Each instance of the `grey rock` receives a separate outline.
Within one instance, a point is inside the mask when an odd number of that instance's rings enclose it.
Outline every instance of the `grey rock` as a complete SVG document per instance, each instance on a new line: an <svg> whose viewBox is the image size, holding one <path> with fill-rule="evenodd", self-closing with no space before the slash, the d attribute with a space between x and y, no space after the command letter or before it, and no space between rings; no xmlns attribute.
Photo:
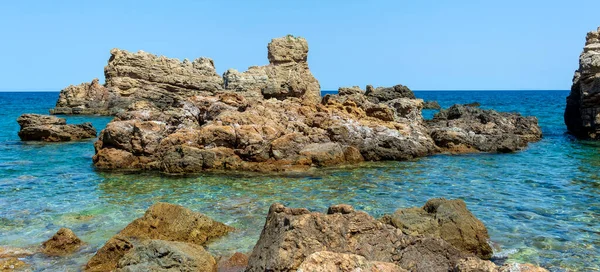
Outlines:
<svg viewBox="0 0 600 272"><path fill-rule="evenodd" d="M158 240L149 240L140 243L121 258L118 263L116 271L121 272L169 271L173 272L180 271L186 271L191 272L202 271L211 272L216 271L216 260L201 246L189 243Z"/></svg>
<svg viewBox="0 0 600 272"><path fill-rule="evenodd" d="M22 114L17 120L20 126L19 136L22 141L36 141L57 142L77 140L96 137L96 129L88 122L75 125L67 124L65 119L52 116L48 116L36 114Z"/></svg>

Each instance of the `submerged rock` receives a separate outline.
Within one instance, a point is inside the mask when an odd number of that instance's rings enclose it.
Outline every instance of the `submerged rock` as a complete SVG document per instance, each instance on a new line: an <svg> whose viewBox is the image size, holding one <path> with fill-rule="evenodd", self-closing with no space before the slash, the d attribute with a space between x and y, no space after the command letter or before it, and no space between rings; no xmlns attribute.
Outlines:
<svg viewBox="0 0 600 272"><path fill-rule="evenodd" d="M394 214L384 216L383 221L392 225L398 228L404 233L408 235L427 235L441 238L464 252L473 254L483 259L487 260L491 258L492 254L492 249L488 243L489 237L487 230L483 223L472 214L467 208L465 202L459 199L453 200L441 199L431 199L421 208L398 209Z"/></svg>
<svg viewBox="0 0 600 272"><path fill-rule="evenodd" d="M453 271L456 272L545 272L549 271L541 267L530 264L519 264L515 263L498 266L490 261L478 259L478 258L471 257L459 261L455 267Z"/></svg>
<svg viewBox="0 0 600 272"><path fill-rule="evenodd" d="M433 120L427 121L430 131L431 137L435 142L436 145L446 151L461 153L478 151L487 152L502 152L500 153L513 152L522 149L530 142L539 141L543 135L535 117L524 117L517 113L500 113L493 110L486 110L474 107L459 105L455 105L445 110L442 110L434 116Z"/></svg>
<svg viewBox="0 0 600 272"><path fill-rule="evenodd" d="M328 214L323 214L302 209L292 209L279 204L273 204L270 208L263 231L250 257L247 271L293 271L298 269L311 254L322 251L337 253L360 255L370 262L381 262L392 263L404 269L415 271L447 271L453 268L459 260L469 256L461 252L441 239L428 237L416 237L403 234L400 230L390 225L379 222L364 212L355 211L348 205L330 207ZM306 266L314 268L314 263L318 261L317 255L308 260ZM351 256L347 257L355 263L362 261Z"/></svg>
<svg viewBox="0 0 600 272"><path fill-rule="evenodd" d="M54 256L61 256L68 255L73 253L79 249L83 243L73 232L73 231L67 228L61 228L53 237L46 241L42 245L42 252L47 255Z"/></svg>
<svg viewBox="0 0 600 272"><path fill-rule="evenodd" d="M600 139L600 55L600 27L598 30L587 33L585 46L579 58L579 66L573 77L573 82L570 93L566 100L566 107L564 115L565 123L569 132L578 137L586 139Z"/></svg>
<svg viewBox="0 0 600 272"><path fill-rule="evenodd" d="M11 258L0 258L0 271L4 272L4 271L8 272L9 271L19 271L28 266L28 264L23 261L19 260L20 259L13 257L9 257Z"/></svg>
<svg viewBox="0 0 600 272"><path fill-rule="evenodd" d="M116 271L121 272L168 271L202 271L211 272L216 271L216 261L203 247L195 244L160 240L150 240L141 243L133 249L128 252L119 260Z"/></svg>
<svg viewBox="0 0 600 272"><path fill-rule="evenodd" d="M157 203L150 207L142 217L133 221L120 232L109 240L88 262L86 266L86 271L105 271L114 270L125 255L133 249L142 246L142 250L130 256L127 263L134 264L138 264L142 267L146 265L155 265L146 261L140 261L141 256L146 254L146 259L149 253L160 249L164 244L166 255L184 253L167 253L182 250L186 251L191 248L197 248L193 245L202 246L212 240L225 235L234 229L225 224L215 221L204 215L190 210L178 205L163 203ZM154 242L149 246L147 240L158 240L188 243L192 245L183 246L168 243ZM197 260L192 258L189 265L195 264Z"/></svg>
<svg viewBox="0 0 600 272"><path fill-rule="evenodd" d="M67 125L65 119L56 117L36 114L22 114L17 120L20 126L19 136L22 141L40 141L53 142L77 140L96 137L96 131L90 122L74 125Z"/></svg>

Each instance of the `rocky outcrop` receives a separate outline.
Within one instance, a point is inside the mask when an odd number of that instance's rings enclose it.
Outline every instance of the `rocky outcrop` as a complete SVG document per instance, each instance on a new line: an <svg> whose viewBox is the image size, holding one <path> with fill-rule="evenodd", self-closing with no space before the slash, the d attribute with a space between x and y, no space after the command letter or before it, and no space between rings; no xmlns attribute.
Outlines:
<svg viewBox="0 0 600 272"><path fill-rule="evenodd" d="M247 266L248 266L248 256L245 254L238 252L237 252L228 258L223 258L219 261L217 265L218 269L218 272L241 272L245 271Z"/></svg>
<svg viewBox="0 0 600 272"><path fill-rule="evenodd" d="M305 102L314 104L320 102L320 87L319 83L309 70L307 61L308 55L308 42L303 38L289 35L285 37L274 39L268 44L268 53L269 65L259 67L255 66L242 73L232 69L228 70L224 75L225 89L251 93L260 94L266 99L275 98L280 100L292 97L301 98Z"/></svg>
<svg viewBox="0 0 600 272"><path fill-rule="evenodd" d="M349 205L330 206L327 215L302 209L292 209L279 204L273 204L270 208L263 231L250 257L247 271L296 271L311 254L322 251L327 251L335 253L361 255L366 261L392 263L404 269L415 271L449 271L456 265L458 261L469 256L461 252L440 238L424 237L416 237L403 234L400 230L390 225L378 221L364 212L356 211ZM315 256L306 262L315 264Z"/></svg>
<svg viewBox="0 0 600 272"><path fill-rule="evenodd" d="M216 261L202 246L194 244L188 243L158 240L150 240L141 243L126 254L119 260L116 271L121 272L167 271L187 271L210 272L216 271Z"/></svg>
<svg viewBox="0 0 600 272"><path fill-rule="evenodd" d="M53 237L46 241L42 245L42 252L47 255L54 256L61 256L68 255L73 253L81 247L83 243L73 232L73 231L67 228L60 228L57 232Z"/></svg>
<svg viewBox="0 0 600 272"><path fill-rule="evenodd" d="M20 126L19 136L22 141L37 141L56 142L77 140L96 137L96 131L90 122L75 125L67 124L65 119L56 117L36 114L22 114L17 120Z"/></svg>
<svg viewBox="0 0 600 272"><path fill-rule="evenodd" d="M502 152L500 153L513 152L522 149L530 142L540 141L542 134L541 130L537 123L537 118L533 117L524 117L517 113L500 113L493 110L486 110L474 107L459 105L455 105L445 110L442 110L434 116L433 120L428 121L427 124L430 129L430 134L436 145L445 151L456 153L475 152L479 151L486 152Z"/></svg>
<svg viewBox="0 0 600 272"><path fill-rule="evenodd" d="M143 217L135 220L107 242L88 262L86 266L86 271L107 271L114 270L118 265L122 268L130 267L126 271L137 271L133 268L138 268L151 267L157 264L150 260L154 256L163 256L161 249L166 256L165 262L171 262L177 260L187 260L180 265L188 267L207 260L204 253L199 252L198 248L212 240L224 235L234 229L225 224L215 221L202 214L194 212L181 206L165 203L157 203L147 210ZM186 243L191 245L185 245L152 241L148 240L157 240ZM126 260L121 263L122 258L132 252ZM138 246L143 248L137 250ZM214 258L210 262L214 263Z"/></svg>
<svg viewBox="0 0 600 272"><path fill-rule="evenodd" d="M50 114L82 114L91 115L95 114L104 115L110 115L111 111L111 101L115 101L115 95L107 90L109 89L100 84L98 79L94 79L91 83L83 83L77 86L71 85L60 92L58 100L54 109L50 110Z"/></svg>
<svg viewBox="0 0 600 272"><path fill-rule="evenodd" d="M441 108L440 104L436 101L425 101L423 107L423 109L427 109L440 110Z"/></svg>
<svg viewBox="0 0 600 272"><path fill-rule="evenodd" d="M587 33L584 49L579 58L579 66L574 75L573 82L570 93L566 100L566 107L564 115L565 123L569 132L578 137L586 139L600 139L600 39L600 27L598 30Z"/></svg>
<svg viewBox="0 0 600 272"><path fill-rule="evenodd" d="M458 152L505 152L517 150L542 137L536 120L513 115L461 110L459 116L446 114L451 110L440 113L434 122L424 122L421 112L425 104L407 86L379 87L368 86L364 91L358 87L340 88L338 95L328 95L321 99L319 84L310 71L308 65L308 42L300 37L287 36L272 40L267 47L269 64L264 66L254 66L243 72L229 70L220 78L216 73L212 60L203 58L191 62L155 56L144 52L132 53L117 49L111 50L111 57L105 69L106 83L102 88L96 83L81 87L79 92L86 94L108 91L109 101L98 106L115 114L115 119L101 132L95 146L94 165L100 169L131 169L154 170L170 173L191 173L211 170L278 171L303 171L312 168L369 161L390 160L407 160L445 151ZM80 96L67 92L61 95L61 106L89 107L65 98Z"/></svg>
<svg viewBox="0 0 600 272"><path fill-rule="evenodd" d="M394 214L384 216L382 220L400 229L404 234L411 235L421 235L432 236L441 238L464 252L473 254L482 259L489 260L492 256L492 249L488 243L489 237L487 230L483 223L479 220L468 210L464 201L458 199L454 200L442 199L431 199L421 208L398 209Z"/></svg>

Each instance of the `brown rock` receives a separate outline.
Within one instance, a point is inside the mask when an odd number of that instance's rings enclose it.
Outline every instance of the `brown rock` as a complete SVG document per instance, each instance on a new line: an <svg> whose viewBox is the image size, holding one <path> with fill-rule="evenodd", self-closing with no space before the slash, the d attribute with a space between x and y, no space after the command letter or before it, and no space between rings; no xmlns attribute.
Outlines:
<svg viewBox="0 0 600 272"><path fill-rule="evenodd" d="M470 257L459 261L453 270L456 272L498 272L498 268L495 264L490 261L486 260L482 260L474 257Z"/></svg>
<svg viewBox="0 0 600 272"><path fill-rule="evenodd" d="M53 237L46 241L42 245L42 252L47 255L56 256L62 256L71 254L75 252L83 243L73 232L73 231L67 228L61 228Z"/></svg>
<svg viewBox="0 0 600 272"><path fill-rule="evenodd" d="M61 91L57 102L55 108L50 110L50 114L85 114L89 115L94 114L107 115L111 114L109 106L109 102L112 97L112 95L107 88L99 84L99 79L95 79L90 83L85 83L75 86L72 85L62 90Z"/></svg>
<svg viewBox="0 0 600 272"><path fill-rule="evenodd" d="M67 125L65 119L52 116L47 116L36 114L22 114L17 120L20 126L19 136L22 141L40 141L53 142L77 140L96 137L96 131L90 122L76 125Z"/></svg>
<svg viewBox="0 0 600 272"><path fill-rule="evenodd" d="M10 247L0 246L0 258L10 258L14 257L15 258L19 258L29 256L34 254L35 253L27 249Z"/></svg>
<svg viewBox="0 0 600 272"><path fill-rule="evenodd" d="M488 243L489 236L483 223L479 220L466 208L466 204L461 200L447 200L442 198L440 199L431 199L421 208L398 209L392 216L384 216L383 220L400 229L404 233L410 235L428 235L441 238L466 253L472 253L483 259L490 259L493 253L491 248Z"/></svg>
<svg viewBox="0 0 600 272"><path fill-rule="evenodd" d="M327 251L320 251L312 254L307 257L298 268L297 272L347 272L360 271L383 272L400 272L407 271L392 263L367 261L365 257L353 254L336 253Z"/></svg>
<svg viewBox="0 0 600 272"><path fill-rule="evenodd" d="M237 252L230 257L222 260L218 262L218 272L241 272L245 271L245 270L248 265L248 257L247 255L242 253Z"/></svg>
<svg viewBox="0 0 600 272"><path fill-rule="evenodd" d="M202 214L192 211L181 206L167 203L157 203L150 207L142 217L135 220L107 242L90 260L86 266L86 270L91 271L106 271L115 269L121 258L134 248L141 245L145 245L144 242L148 240L158 240L182 242L198 245L204 245L210 241L224 235L234 229L222 223L213 220Z"/></svg>
<svg viewBox="0 0 600 272"><path fill-rule="evenodd" d="M502 266L499 268L499 272L548 272L548 270L544 268L531 264L526 263L524 264L512 263L514 264L506 264Z"/></svg>
<svg viewBox="0 0 600 272"><path fill-rule="evenodd" d="M454 267L457 261L467 256L439 238L419 238L405 235L399 230L391 226L380 222L363 212L355 211L348 205L332 206L329 210L330 214L312 213L305 209L292 209L279 204L273 204L270 208L263 231L250 257L247 271L292 271L298 269L307 257L316 252L325 251L336 253L353 254L362 256L368 261L384 262L393 263L405 269L416 271L446 271Z"/></svg>

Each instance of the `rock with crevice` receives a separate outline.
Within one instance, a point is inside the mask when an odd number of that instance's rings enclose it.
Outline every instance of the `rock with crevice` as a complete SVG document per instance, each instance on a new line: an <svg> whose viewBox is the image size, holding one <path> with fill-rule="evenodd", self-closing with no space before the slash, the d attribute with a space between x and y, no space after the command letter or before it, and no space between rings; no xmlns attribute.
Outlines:
<svg viewBox="0 0 600 272"><path fill-rule="evenodd" d="M210 272L216 271L216 260L201 246L196 244L161 240L149 240L140 243L131 250L126 253L118 262L116 271L121 272L170 271L187 271Z"/></svg>
<svg viewBox="0 0 600 272"><path fill-rule="evenodd" d="M20 129L18 135L22 141L35 141L56 142L60 142L78 140L96 137L96 129L88 122L74 125L72 124L66 124L66 119L53 116L34 114L22 114L17 120L20 126Z"/></svg>
<svg viewBox="0 0 600 272"><path fill-rule="evenodd" d="M247 271L296 271L311 254L322 251L328 251L333 253L352 254L361 256L370 262L392 263L404 269L415 271L447 271L453 268L458 260L470 256L461 252L440 238L422 237L415 237L403 234L400 230L390 225L382 223L362 211L355 211L352 207L347 205L330 207L327 214L311 212L306 209L298 209L288 208L280 204L273 204L270 208L262 233L250 257Z"/></svg>
<svg viewBox="0 0 600 272"><path fill-rule="evenodd" d="M442 238L447 242L466 253L473 254L485 260L489 260L493 253L492 249L488 242L489 236L485 225L468 210L464 201L459 199L447 200L443 198L429 200L422 208L416 208L398 209L394 214L383 216L382 221L392 225L400 229L404 234L411 235L424 235Z"/></svg>
<svg viewBox="0 0 600 272"><path fill-rule="evenodd" d="M111 115L111 101L115 100L115 94L111 93L108 88L100 84L97 78L90 83L84 83L75 86L73 85L69 86L61 91L55 107L49 111L52 114L62 114L107 115Z"/></svg>
<svg viewBox="0 0 600 272"><path fill-rule="evenodd" d="M600 139L600 27L595 31L587 33L585 45L582 52L579 57L579 66L574 74L570 93L566 100L566 106L564 114L564 120L568 130L572 134L580 138L589 139Z"/></svg>

